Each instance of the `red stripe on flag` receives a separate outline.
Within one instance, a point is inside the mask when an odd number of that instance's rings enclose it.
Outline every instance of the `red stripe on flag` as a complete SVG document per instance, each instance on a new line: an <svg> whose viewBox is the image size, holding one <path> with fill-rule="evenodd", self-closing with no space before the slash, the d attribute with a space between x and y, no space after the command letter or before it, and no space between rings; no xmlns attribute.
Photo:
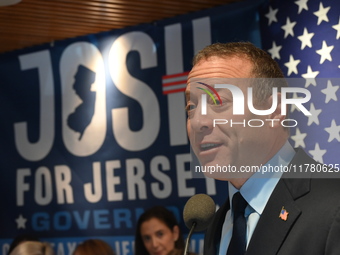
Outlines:
<svg viewBox="0 0 340 255"><path fill-rule="evenodd" d="M164 83L162 86L164 87L176 85L182 84L186 84L186 80L182 81L178 81L176 82Z"/></svg>
<svg viewBox="0 0 340 255"><path fill-rule="evenodd" d="M184 92L186 88L182 88L178 89L165 91L163 91L163 95L166 95L172 93Z"/></svg>
<svg viewBox="0 0 340 255"><path fill-rule="evenodd" d="M179 74L166 75L162 76L162 79L167 79L174 78L182 76L187 76L189 74L189 70L188 72L178 73Z"/></svg>

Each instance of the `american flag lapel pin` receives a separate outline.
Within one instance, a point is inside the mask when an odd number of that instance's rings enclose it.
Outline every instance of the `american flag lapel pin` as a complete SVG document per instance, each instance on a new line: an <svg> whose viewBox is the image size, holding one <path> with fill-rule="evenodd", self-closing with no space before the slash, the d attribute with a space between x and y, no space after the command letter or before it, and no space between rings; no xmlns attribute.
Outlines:
<svg viewBox="0 0 340 255"><path fill-rule="evenodd" d="M285 210L283 205L279 215L279 218L283 220L284 221L286 221L288 217L288 213L289 214L286 209Z"/></svg>

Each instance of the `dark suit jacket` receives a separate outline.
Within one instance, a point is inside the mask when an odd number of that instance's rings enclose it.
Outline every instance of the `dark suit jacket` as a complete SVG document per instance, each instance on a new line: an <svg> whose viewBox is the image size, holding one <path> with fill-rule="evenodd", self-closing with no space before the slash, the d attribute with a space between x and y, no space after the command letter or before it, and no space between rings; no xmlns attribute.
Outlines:
<svg viewBox="0 0 340 255"><path fill-rule="evenodd" d="M246 255L321 255L325 254L330 255L340 254L340 178L324 179L317 179L312 176L309 178L281 178L269 199L252 236L247 250ZM217 254L220 241L221 232L226 213L229 209L229 199L225 204L218 210L206 232L204 244L204 255L210 255ZM308 156L303 150L299 150L290 164L318 164ZM282 220L279 216L282 206L289 212L287 221Z"/></svg>

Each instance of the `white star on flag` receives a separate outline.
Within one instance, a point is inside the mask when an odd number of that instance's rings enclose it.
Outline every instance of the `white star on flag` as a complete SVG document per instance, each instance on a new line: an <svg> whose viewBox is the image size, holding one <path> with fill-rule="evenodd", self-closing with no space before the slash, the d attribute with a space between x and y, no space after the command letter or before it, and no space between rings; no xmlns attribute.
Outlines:
<svg viewBox="0 0 340 255"><path fill-rule="evenodd" d="M332 28L336 30L337 32L336 39L339 39L340 37L340 17L339 15L339 20L338 24L332 26Z"/></svg>
<svg viewBox="0 0 340 255"><path fill-rule="evenodd" d="M327 46L326 40L322 42L322 47L321 49L316 51L316 53L320 55L320 64L322 64L326 59L330 61L332 61L332 59L331 54L330 54L334 47L335 46Z"/></svg>
<svg viewBox="0 0 340 255"><path fill-rule="evenodd" d="M305 133L301 133L299 128L296 128L296 132L294 136L291 136L291 139L296 142L295 143L294 147L296 148L300 147L304 148L306 147L305 144L304 139L306 138L307 134Z"/></svg>
<svg viewBox="0 0 340 255"><path fill-rule="evenodd" d="M316 85L315 77L316 79L316 77L319 73L319 71L312 71L312 69L310 65L308 65L307 69L307 73L302 74L301 76L306 79L305 87L308 88L310 84L311 85L317 86Z"/></svg>
<svg viewBox="0 0 340 255"><path fill-rule="evenodd" d="M308 11L308 7L307 4L308 0L299 0L294 3L297 4L299 8L298 10L298 14L300 14L302 10L304 10Z"/></svg>
<svg viewBox="0 0 340 255"><path fill-rule="evenodd" d="M273 22L277 22L276 14L278 11L278 9L275 9L275 10L270 7L269 10L269 12L265 15L268 19L268 25L269 25Z"/></svg>
<svg viewBox="0 0 340 255"><path fill-rule="evenodd" d="M314 157L312 158L318 162L323 163L323 156L327 151L328 150L324 150L320 149L319 143L316 143L315 146L314 150L309 150L309 153Z"/></svg>
<svg viewBox="0 0 340 255"><path fill-rule="evenodd" d="M308 121L307 125L309 126L314 123L318 125L319 125L319 117L318 119L319 114L323 111L320 109L315 109L314 103L312 103L311 102L309 111L311 114L312 115L308 116Z"/></svg>
<svg viewBox="0 0 340 255"><path fill-rule="evenodd" d="M324 129L329 133L328 143L329 142L330 142L334 140L335 139L340 142L340 125L337 125L335 120L333 119L331 123L331 126Z"/></svg>
<svg viewBox="0 0 340 255"><path fill-rule="evenodd" d="M280 59L280 55L279 52L282 47L283 46L277 46L275 42L276 41L273 41L272 48L267 51L271 54L271 56L274 60L275 58Z"/></svg>
<svg viewBox="0 0 340 255"><path fill-rule="evenodd" d="M337 98L336 93L339 88L339 86L333 86L331 81L329 79L327 83L327 88L321 90L321 92L325 94L326 96L325 103L328 103L332 98L335 101L337 101Z"/></svg>
<svg viewBox="0 0 340 255"><path fill-rule="evenodd" d="M285 32L284 38L285 38L289 35L294 36L294 32L293 29L296 24L296 22L291 22L289 17L287 17L286 23L285 25L281 27Z"/></svg>
<svg viewBox="0 0 340 255"><path fill-rule="evenodd" d="M310 48L312 48L312 45L311 40L314 35L314 33L308 33L308 32L307 28L304 28L304 30L303 34L304 35L298 36L298 38L301 42L301 50L303 50L307 45Z"/></svg>
<svg viewBox="0 0 340 255"><path fill-rule="evenodd" d="M292 73L293 73L297 74L298 72L297 66L301 61L297 59L296 61L293 56L294 55L290 55L289 60L290 61L284 64L288 69L288 76Z"/></svg>
<svg viewBox="0 0 340 255"><path fill-rule="evenodd" d="M318 17L317 25L318 25L323 21L324 21L328 22L329 20L327 14L330 9L330 7L324 8L322 2L320 2L319 9L318 11L314 12L314 15Z"/></svg>

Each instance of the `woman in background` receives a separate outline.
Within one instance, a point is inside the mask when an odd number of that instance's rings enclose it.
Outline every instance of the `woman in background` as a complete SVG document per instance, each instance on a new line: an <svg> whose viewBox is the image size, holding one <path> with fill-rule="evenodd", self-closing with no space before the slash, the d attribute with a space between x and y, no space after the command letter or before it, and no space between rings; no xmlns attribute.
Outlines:
<svg viewBox="0 0 340 255"><path fill-rule="evenodd" d="M97 239L89 239L85 241L78 245L73 253L73 255L115 255L115 254L111 246L105 242L101 240Z"/></svg>
<svg viewBox="0 0 340 255"><path fill-rule="evenodd" d="M149 209L142 214L137 222L137 226L135 238L135 246L134 250L136 255L172 255L183 254L185 244L179 227L176 219L172 212L161 206L156 206Z"/></svg>
<svg viewBox="0 0 340 255"><path fill-rule="evenodd" d="M16 246L11 252L9 255L54 255L54 252L51 246L47 243L36 241L24 241Z"/></svg>

